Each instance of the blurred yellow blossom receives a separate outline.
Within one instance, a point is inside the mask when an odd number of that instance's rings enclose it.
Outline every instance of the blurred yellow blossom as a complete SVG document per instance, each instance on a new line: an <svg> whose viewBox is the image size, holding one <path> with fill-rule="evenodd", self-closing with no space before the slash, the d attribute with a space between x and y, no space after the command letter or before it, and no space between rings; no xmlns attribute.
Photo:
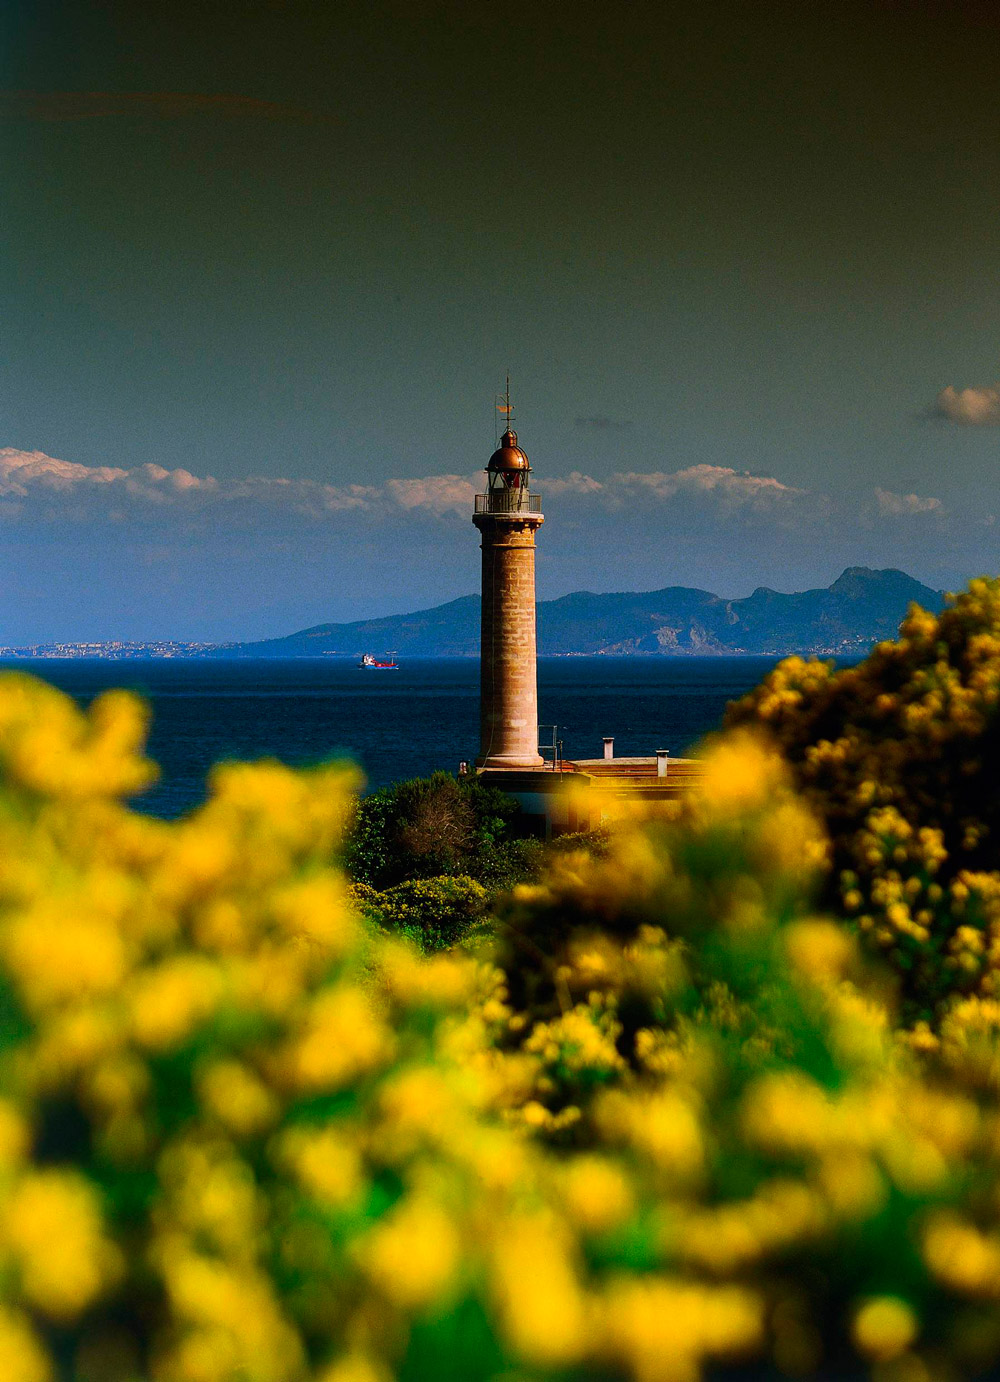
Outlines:
<svg viewBox="0 0 1000 1382"><path fill-rule="evenodd" d="M587 1310L568 1251L567 1238L557 1221L536 1215L517 1215L506 1224L504 1233L498 1237L494 1250L494 1287L505 1325L518 1352L530 1363L540 1367L569 1365L587 1346Z"/></svg>
<svg viewBox="0 0 1000 1382"><path fill-rule="evenodd" d="M438 1300L451 1284L460 1262L460 1240L450 1216L428 1199L414 1197L399 1204L359 1245L359 1252L366 1271L376 1286L393 1300L408 1308L426 1306Z"/></svg>
<svg viewBox="0 0 1000 1382"><path fill-rule="evenodd" d="M389 1058L393 1038L373 1009L370 998L357 986L346 984L325 991L313 1001L307 1012L302 1031L291 1044L284 1063L292 1083L306 1089L334 1089Z"/></svg>
<svg viewBox="0 0 1000 1382"><path fill-rule="evenodd" d="M119 801L152 771L140 754L144 712L132 699L112 697L84 712L29 677L0 678L0 1274L0 1377L22 1382L135 1374L166 1382L385 1382L398 1377L478 1376L524 1382L699 1382L716 1368L806 1376L831 1363L871 1368L877 1382L980 1375L1000 1362L1000 1331L990 1325L1000 1291L1000 879L992 868L987 797L930 820L907 775L915 744L936 773L961 737L985 733L1000 686L998 593L978 586L952 618L919 616L862 671L791 659L774 671L757 694L755 732L722 738L707 752L706 789L657 814L624 812L600 850L557 854L537 882L501 902L491 946L424 957L359 915L338 860L356 778L336 765L300 773L273 763L218 768L206 804L179 823L143 819ZM895 968L898 992L862 952L874 948ZM831 710L816 732L800 730L818 702Z"/></svg>
<svg viewBox="0 0 1000 1382"><path fill-rule="evenodd" d="M607 1158L593 1155L583 1155L573 1160L566 1166L564 1188L567 1209L571 1217L585 1232L600 1233L616 1227L627 1220L634 1207L633 1192L624 1169Z"/></svg>
<svg viewBox="0 0 1000 1382"><path fill-rule="evenodd" d="M280 1103L264 1083L245 1065L236 1060L217 1060L205 1066L199 1074L198 1084L204 1107L218 1117L220 1121L237 1134L250 1135L263 1130L276 1121L280 1113Z"/></svg>
<svg viewBox="0 0 1000 1382"><path fill-rule="evenodd" d="M784 787L788 775L777 757L770 753L750 734L742 736L735 736L717 743L714 750L706 759L704 776L700 785L700 793L712 809L726 814L750 812L761 808L767 804L776 788Z"/></svg>
<svg viewBox="0 0 1000 1382"><path fill-rule="evenodd" d="M17 1184L4 1205L0 1219L0 1244L13 1256L26 1299L51 1318L61 1320L74 1317L94 1300L115 1279L120 1267L118 1249L104 1237L96 1194L83 1177L73 1172L41 1171L25 1175Z"/></svg>
<svg viewBox="0 0 1000 1382"><path fill-rule="evenodd" d="M131 992L131 1024L137 1040L145 1047L162 1049L177 1045L186 1039L197 1024L214 1011L222 995L223 981L218 969L207 959L196 955L175 956L156 966L149 967L135 978Z"/></svg>
<svg viewBox="0 0 1000 1382"><path fill-rule="evenodd" d="M8 1382L49 1382L53 1375L53 1369L41 1342L25 1317L0 1305L0 1375Z"/></svg>
<svg viewBox="0 0 1000 1382"><path fill-rule="evenodd" d="M918 1321L912 1308L903 1300L889 1296L880 1296L864 1302L855 1314L852 1329L854 1339L863 1354L876 1360L887 1360L895 1357L911 1346L918 1332Z"/></svg>

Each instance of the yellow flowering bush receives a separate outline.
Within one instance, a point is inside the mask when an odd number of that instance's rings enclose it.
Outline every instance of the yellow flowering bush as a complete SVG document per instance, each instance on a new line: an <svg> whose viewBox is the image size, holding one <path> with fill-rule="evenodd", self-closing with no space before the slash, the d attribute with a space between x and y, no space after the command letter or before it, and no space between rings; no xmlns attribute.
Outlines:
<svg viewBox="0 0 1000 1382"><path fill-rule="evenodd" d="M486 888L475 879L465 875L445 875L441 877L409 880L379 891L363 883L352 883L350 890L351 900L367 917L388 931L406 937L428 954L447 949L461 942L470 942L483 932L489 898Z"/></svg>
<svg viewBox="0 0 1000 1382"><path fill-rule="evenodd" d="M728 738L708 761L704 789L668 822L634 821L613 833L601 858L567 851L542 883L520 888L499 919L495 960L458 950L429 956L363 922L338 863L355 780L340 766L298 773L270 763L217 768L206 805L176 824L141 817L121 802L153 772L142 756L143 711L130 697L101 699L85 714L30 677L0 677L0 697L0 1377L10 1382L697 1382L707 1368L776 1367L789 1377L871 1370L877 1382L973 1376L1000 1360L1000 1072L998 1004L953 1010L937 1032L899 1029L885 991L841 926L814 913L811 890L830 849L779 760L752 738Z"/></svg>
<svg viewBox="0 0 1000 1382"><path fill-rule="evenodd" d="M858 666L837 671L831 663L787 658L743 701L730 708L726 724L762 729L791 766L797 788L828 830L833 846L832 872L825 902L849 918L870 947L889 959L901 983L907 1014L912 1021L934 1021L955 995L1000 996L1000 796L996 789L1000 750L1000 581L976 579L937 616L913 605L896 641L882 643Z"/></svg>

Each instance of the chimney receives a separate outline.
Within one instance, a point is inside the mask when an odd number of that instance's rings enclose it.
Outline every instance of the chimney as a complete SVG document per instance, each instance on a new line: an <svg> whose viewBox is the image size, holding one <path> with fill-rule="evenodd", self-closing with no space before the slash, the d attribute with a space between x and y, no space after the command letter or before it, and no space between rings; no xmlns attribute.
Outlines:
<svg viewBox="0 0 1000 1382"><path fill-rule="evenodd" d="M669 750L665 749L656 749L657 771L657 777L664 780L668 774Z"/></svg>
<svg viewBox="0 0 1000 1382"><path fill-rule="evenodd" d="M614 738L606 736L603 739L604 750L603 755L606 760L614 759Z"/></svg>

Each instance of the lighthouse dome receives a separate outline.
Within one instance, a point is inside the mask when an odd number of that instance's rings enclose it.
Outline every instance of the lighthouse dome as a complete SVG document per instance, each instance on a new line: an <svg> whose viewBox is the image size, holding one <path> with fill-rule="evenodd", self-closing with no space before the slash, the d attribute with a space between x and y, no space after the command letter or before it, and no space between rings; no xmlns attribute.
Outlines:
<svg viewBox="0 0 1000 1382"><path fill-rule="evenodd" d="M500 446L492 455L487 467L489 471L513 472L531 470L526 453L517 445L517 434L509 428L502 436Z"/></svg>

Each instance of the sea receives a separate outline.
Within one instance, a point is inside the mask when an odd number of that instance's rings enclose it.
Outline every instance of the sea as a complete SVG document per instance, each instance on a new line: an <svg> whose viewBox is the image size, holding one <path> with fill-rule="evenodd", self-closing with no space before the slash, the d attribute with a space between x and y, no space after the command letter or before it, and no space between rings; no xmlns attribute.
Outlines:
<svg viewBox="0 0 1000 1382"><path fill-rule="evenodd" d="M166 818L179 817L205 800L207 771L218 761L272 758L297 767L342 758L361 766L368 790L440 769L456 772L461 760L474 760L477 751L479 664L475 658L411 659L395 670L360 669L352 659L249 660L152 659L148 660L53 659L3 664L42 677L84 705L110 687L127 687L147 698L153 714L148 750L162 770L158 783L134 801L137 809ZM777 661L767 657L579 657L539 658L538 669L540 738L550 745L555 738L565 758L600 757L605 736L613 736L615 756L648 755L661 748L682 756L720 724L727 703L752 689Z"/></svg>

